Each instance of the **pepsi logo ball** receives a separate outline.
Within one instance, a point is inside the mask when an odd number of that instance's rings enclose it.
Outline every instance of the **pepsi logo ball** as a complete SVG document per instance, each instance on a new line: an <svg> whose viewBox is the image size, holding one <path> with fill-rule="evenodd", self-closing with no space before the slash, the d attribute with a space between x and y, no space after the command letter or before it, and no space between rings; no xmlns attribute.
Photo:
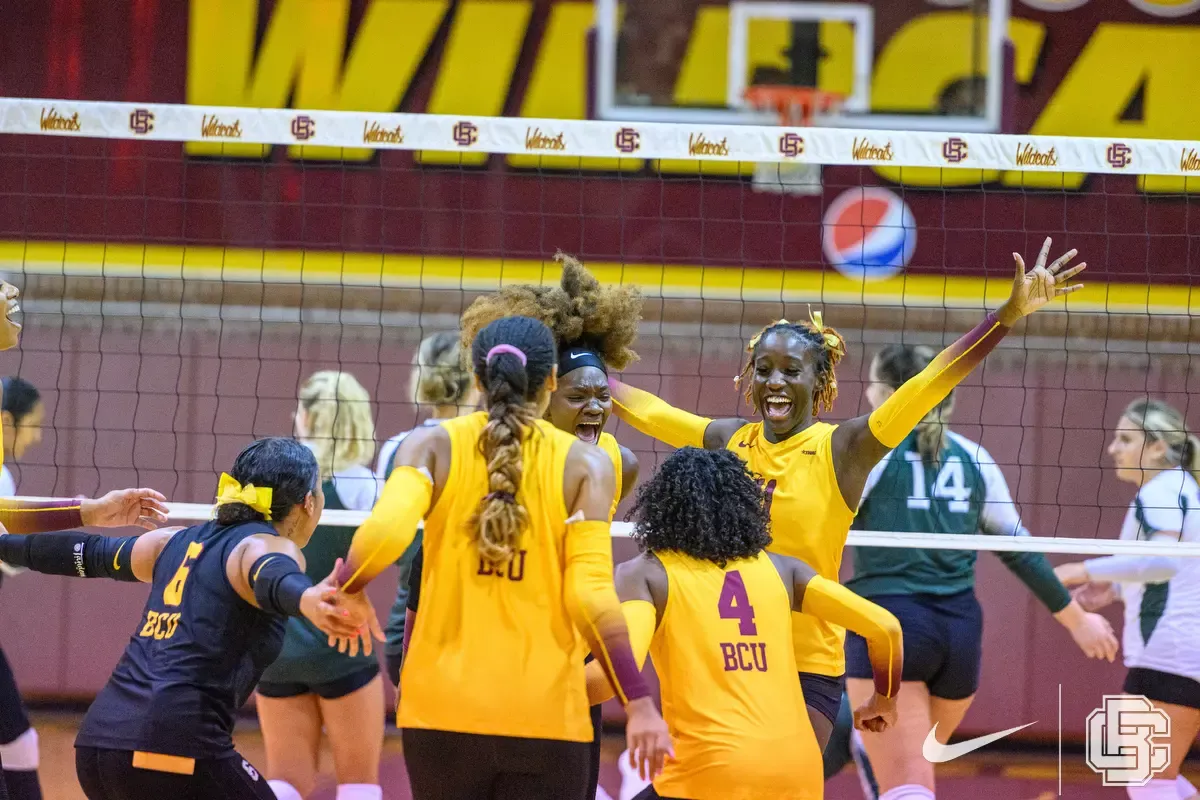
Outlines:
<svg viewBox="0 0 1200 800"><path fill-rule="evenodd" d="M850 278L864 281L883 279L899 273L909 262L915 250L917 238L916 223L912 211L897 194L887 189L875 187L860 187L847 190L834 199L824 214L822 240L824 256L839 272Z"/></svg>

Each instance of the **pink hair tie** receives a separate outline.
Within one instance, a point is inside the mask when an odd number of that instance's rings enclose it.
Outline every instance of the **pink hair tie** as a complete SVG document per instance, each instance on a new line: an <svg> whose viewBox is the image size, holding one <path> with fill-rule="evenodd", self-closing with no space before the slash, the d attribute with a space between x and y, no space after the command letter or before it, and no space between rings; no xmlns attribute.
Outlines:
<svg viewBox="0 0 1200 800"><path fill-rule="evenodd" d="M489 364L495 356L502 354L511 354L518 358L523 367L527 364L527 357L525 353L515 346L508 344L499 344L490 349L486 355L485 362Z"/></svg>

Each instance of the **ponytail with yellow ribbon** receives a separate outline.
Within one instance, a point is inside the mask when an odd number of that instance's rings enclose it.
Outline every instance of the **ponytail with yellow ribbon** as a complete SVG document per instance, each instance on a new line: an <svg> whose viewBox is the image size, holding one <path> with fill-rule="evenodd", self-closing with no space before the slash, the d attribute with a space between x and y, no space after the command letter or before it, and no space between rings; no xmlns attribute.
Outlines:
<svg viewBox="0 0 1200 800"><path fill-rule="evenodd" d="M271 508L273 496L273 490L269 487L258 487L252 484L243 485L227 473L221 473L214 509L214 517L217 508L223 505L238 503L246 505L263 514L266 521L272 520Z"/></svg>

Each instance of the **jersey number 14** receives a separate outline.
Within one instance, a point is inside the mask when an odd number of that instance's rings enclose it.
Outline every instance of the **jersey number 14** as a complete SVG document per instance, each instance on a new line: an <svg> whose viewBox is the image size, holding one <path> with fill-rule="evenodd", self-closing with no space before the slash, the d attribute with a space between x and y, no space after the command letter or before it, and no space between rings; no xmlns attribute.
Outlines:
<svg viewBox="0 0 1200 800"><path fill-rule="evenodd" d="M970 511L971 489L966 485L964 465L958 456L950 456L943 463L936 476L933 488L933 497L947 501L949 511L956 513L966 513ZM908 451L904 455L911 468L913 483L912 491L907 500L907 507L912 510L930 510L931 500L927 492L926 481L926 465L920 453Z"/></svg>

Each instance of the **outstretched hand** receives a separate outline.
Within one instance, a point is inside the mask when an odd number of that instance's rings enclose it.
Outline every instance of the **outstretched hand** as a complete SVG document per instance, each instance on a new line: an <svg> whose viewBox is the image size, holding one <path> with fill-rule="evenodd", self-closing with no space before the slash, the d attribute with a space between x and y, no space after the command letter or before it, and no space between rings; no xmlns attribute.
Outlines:
<svg viewBox="0 0 1200 800"><path fill-rule="evenodd" d="M1066 267L1078 252L1073 248L1046 266L1052 241L1048 236L1044 242L1033 269L1028 271L1020 253L1013 253L1016 269L1011 296L997 314L1001 324L1010 327L1019 319L1032 313L1054 300L1083 288L1083 283L1070 283L1071 279L1086 268L1086 261L1070 267Z"/></svg>
<svg viewBox="0 0 1200 800"><path fill-rule="evenodd" d="M313 586L305 594L313 593L313 598L316 602L311 615L302 604L302 610L314 625L329 637L328 645L352 656L357 655L361 646L363 653L369 656L373 651L373 641L386 641L374 607L364 592L349 594L342 591L339 576L344 561L338 559L331 573L320 583Z"/></svg>
<svg viewBox="0 0 1200 800"><path fill-rule="evenodd" d="M80 502L80 514L84 527L117 527L138 526L150 531L167 522L168 509L165 503L165 496L154 490L146 488L112 490L98 499L86 499Z"/></svg>

